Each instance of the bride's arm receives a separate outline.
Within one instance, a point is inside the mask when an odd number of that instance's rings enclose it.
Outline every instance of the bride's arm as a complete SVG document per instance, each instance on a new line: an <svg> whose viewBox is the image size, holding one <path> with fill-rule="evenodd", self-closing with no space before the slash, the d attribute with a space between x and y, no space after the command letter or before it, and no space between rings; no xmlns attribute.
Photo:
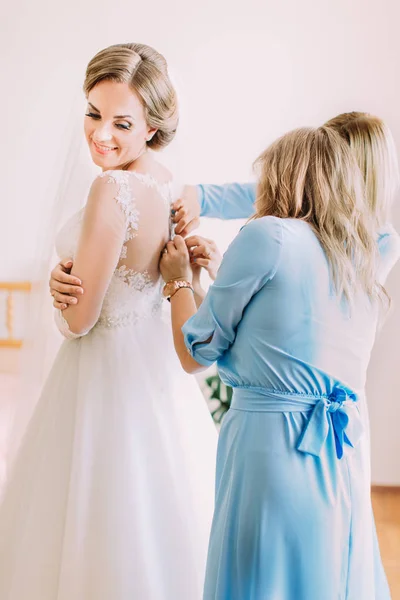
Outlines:
<svg viewBox="0 0 400 600"><path fill-rule="evenodd" d="M104 297L114 271L118 263L126 231L126 218L117 201L119 189L117 183L101 177L95 180L91 188L85 210L82 229L76 255L71 274L79 277L85 292L76 305L69 305L62 313L58 310L56 320L61 333L69 338L79 337L86 334L95 324L99 317Z"/></svg>

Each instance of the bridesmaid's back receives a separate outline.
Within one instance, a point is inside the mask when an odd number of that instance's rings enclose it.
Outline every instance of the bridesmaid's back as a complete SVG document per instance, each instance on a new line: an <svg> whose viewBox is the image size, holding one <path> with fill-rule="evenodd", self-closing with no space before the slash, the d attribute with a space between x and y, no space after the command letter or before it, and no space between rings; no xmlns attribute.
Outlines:
<svg viewBox="0 0 400 600"><path fill-rule="evenodd" d="M259 226L265 228L265 235L271 235L273 230L280 229L281 245L279 262L274 276L252 299L246 309L237 329L235 342L228 353L230 361L236 364L239 376L242 370L244 378L250 364L254 380L247 383L275 389L283 389L302 386L304 393L319 391L321 373L331 375L355 389L362 389L365 384L366 371L375 337L380 308L378 301L371 302L365 293L359 292L350 306L344 299L340 300L335 292L326 255L311 226L304 221L297 219L279 219L275 217L265 217L258 220ZM398 256L398 236L394 231L380 237L379 244L382 248L380 269L386 272ZM249 251L258 252L256 247Z"/></svg>

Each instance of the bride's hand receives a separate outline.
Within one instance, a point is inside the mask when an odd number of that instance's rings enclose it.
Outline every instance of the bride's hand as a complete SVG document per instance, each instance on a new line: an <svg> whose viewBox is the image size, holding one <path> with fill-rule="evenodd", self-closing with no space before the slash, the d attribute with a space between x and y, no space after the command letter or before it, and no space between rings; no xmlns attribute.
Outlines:
<svg viewBox="0 0 400 600"><path fill-rule="evenodd" d="M191 282L192 280L192 272L189 253L185 242L181 236L176 236L173 240L168 242L162 253L160 264L161 275L166 283L172 280L181 279Z"/></svg>
<svg viewBox="0 0 400 600"><path fill-rule="evenodd" d="M73 264L72 260L68 259L57 264L55 268L51 271L51 275L49 283L50 293L53 297L53 306L58 309L65 310L69 305L77 304L79 295L83 294L83 288L81 287L81 282L77 277L70 275Z"/></svg>
<svg viewBox="0 0 400 600"><path fill-rule="evenodd" d="M222 257L214 241L200 236L192 236L184 240L189 250L190 257L194 270L196 266L203 267L208 273L211 279L215 281L222 259Z"/></svg>

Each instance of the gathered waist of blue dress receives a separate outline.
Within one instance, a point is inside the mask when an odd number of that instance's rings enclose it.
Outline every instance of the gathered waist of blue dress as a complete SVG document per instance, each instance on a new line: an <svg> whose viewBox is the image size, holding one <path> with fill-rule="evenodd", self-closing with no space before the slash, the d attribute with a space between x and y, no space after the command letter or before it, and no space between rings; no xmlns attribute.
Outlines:
<svg viewBox="0 0 400 600"><path fill-rule="evenodd" d="M320 401L324 401L329 402L329 394L324 394L318 395L295 392L289 392L258 387L235 387L233 391L233 395L231 403L231 409L248 411L253 412L304 412L310 410Z"/></svg>
<svg viewBox="0 0 400 600"><path fill-rule="evenodd" d="M234 411L257 412L308 412L308 420L300 437L297 444L297 450L319 457L323 447L330 433L334 436L338 459L343 457L344 444L354 447L358 442L363 432L363 427L357 403L357 395L342 384L337 384L326 394L316 395L281 391L255 387L240 387L234 388L230 409Z"/></svg>

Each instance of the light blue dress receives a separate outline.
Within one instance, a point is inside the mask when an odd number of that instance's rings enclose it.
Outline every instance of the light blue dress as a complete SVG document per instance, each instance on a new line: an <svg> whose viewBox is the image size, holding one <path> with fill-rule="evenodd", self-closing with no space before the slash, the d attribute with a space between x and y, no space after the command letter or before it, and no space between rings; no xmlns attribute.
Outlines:
<svg viewBox="0 0 400 600"><path fill-rule="evenodd" d="M250 223L243 228L226 253L217 278L198 312L183 327L187 348L196 360L207 367L216 361L223 381L234 388L232 406L224 420L220 434L217 463L215 512L209 548L204 600L388 600L390 596L377 545L370 498L368 422L364 394L366 372L375 336L378 311L363 297L357 298L351 312L335 297L324 252L309 225L299 220L266 217Z"/></svg>
<svg viewBox="0 0 400 600"><path fill-rule="evenodd" d="M256 192L257 186L256 182L216 184L201 184L197 185L197 196L200 208L201 217L215 218L226 220L243 219L250 218L255 212L255 208ZM384 284L388 275L400 256L400 239L398 234L391 223L388 223L381 231L378 237L378 242L382 259L378 276L381 283Z"/></svg>
<svg viewBox="0 0 400 600"><path fill-rule="evenodd" d="M224 220L246 218L250 217L254 212L254 204L256 196L256 183L229 183L224 185L203 184L197 185L197 196L201 212L201 216L215 218L219 218Z"/></svg>

